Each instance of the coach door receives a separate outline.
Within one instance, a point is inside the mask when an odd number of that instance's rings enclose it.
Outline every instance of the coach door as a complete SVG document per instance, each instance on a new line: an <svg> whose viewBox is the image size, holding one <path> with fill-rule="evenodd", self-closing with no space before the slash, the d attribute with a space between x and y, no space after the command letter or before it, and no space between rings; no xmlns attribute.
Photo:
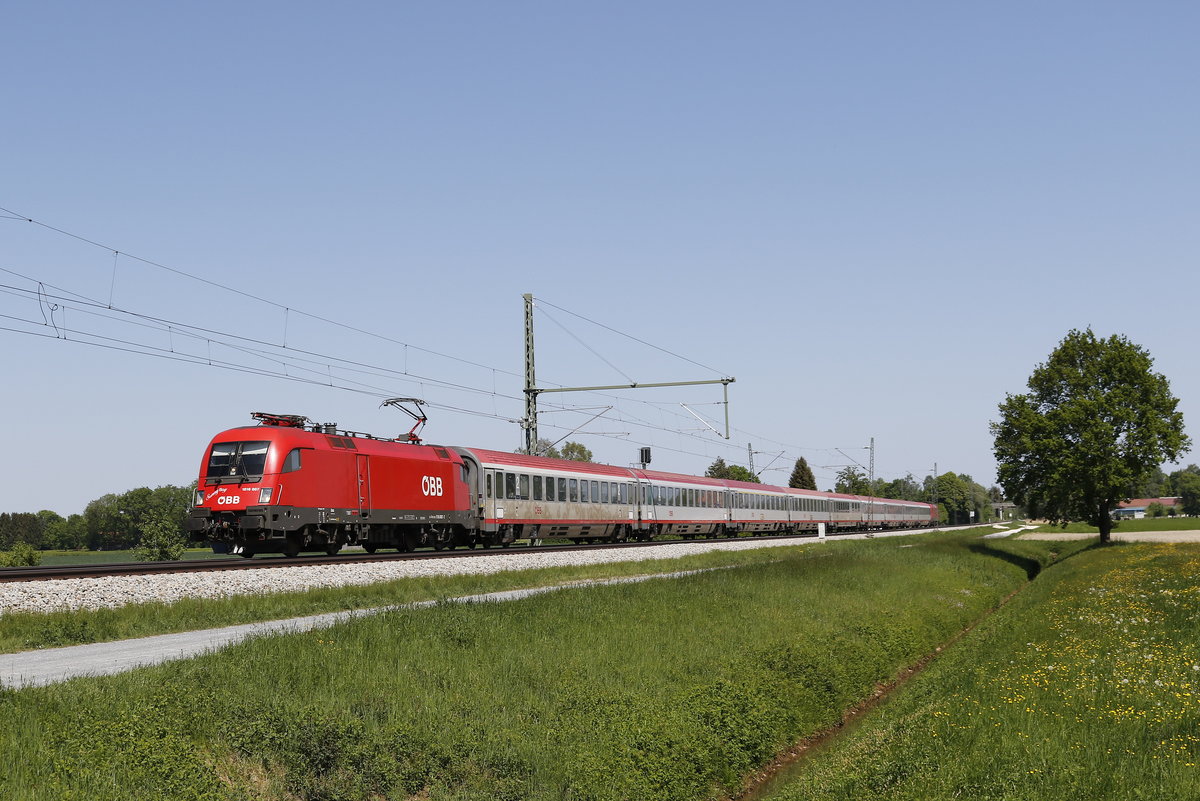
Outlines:
<svg viewBox="0 0 1200 801"><path fill-rule="evenodd" d="M369 517L371 513L370 480L369 456L359 453L355 455L356 461L356 470L358 501L359 517Z"/></svg>

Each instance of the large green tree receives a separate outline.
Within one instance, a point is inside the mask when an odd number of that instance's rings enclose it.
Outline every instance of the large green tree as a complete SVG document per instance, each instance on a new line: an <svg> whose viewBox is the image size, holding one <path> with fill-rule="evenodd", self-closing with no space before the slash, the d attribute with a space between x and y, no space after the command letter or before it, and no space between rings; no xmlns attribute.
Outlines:
<svg viewBox="0 0 1200 801"><path fill-rule="evenodd" d="M1113 524L1111 513L1121 500L1129 499L1162 462L1174 461L1191 446L1184 432L1182 415L1165 376L1152 370L1153 360L1147 351L1119 334L1100 339L1090 330L1071 330L1043 364L1037 366L1028 381L1028 393L1008 396L999 406L1000 420L991 424L999 481L1009 498L1032 515L1058 523L1081 519L1099 528L1101 544L1109 541Z"/></svg>
<svg viewBox="0 0 1200 801"><path fill-rule="evenodd" d="M869 495L872 488L867 476L855 466L851 465L843 468L838 472L835 483L834 491L838 493L861 495Z"/></svg>
<svg viewBox="0 0 1200 801"><path fill-rule="evenodd" d="M1195 473L1180 471L1179 477L1173 479L1175 486L1175 491L1181 498L1182 512L1187 515L1200 515L1200 475Z"/></svg>
<svg viewBox="0 0 1200 801"><path fill-rule="evenodd" d="M525 447L518 448L515 452L519 454L543 456L550 458L562 458L561 452L555 447L551 440L544 438L538 438L534 448L533 454L529 454L529 449Z"/></svg>
<svg viewBox="0 0 1200 801"><path fill-rule="evenodd" d="M561 450L562 458L569 460L585 462L591 462L593 458L593 453L585 446L580 443L571 441L567 441L563 446Z"/></svg>
<svg viewBox="0 0 1200 801"><path fill-rule="evenodd" d="M789 488L794 488L816 490L817 486L814 475L811 468L804 457L802 456L797 459L788 484Z"/></svg>
<svg viewBox="0 0 1200 801"><path fill-rule="evenodd" d="M705 476L712 478L735 480L753 483L761 483L759 477L748 469L740 465L731 465L726 463L723 458L719 457L706 470Z"/></svg>

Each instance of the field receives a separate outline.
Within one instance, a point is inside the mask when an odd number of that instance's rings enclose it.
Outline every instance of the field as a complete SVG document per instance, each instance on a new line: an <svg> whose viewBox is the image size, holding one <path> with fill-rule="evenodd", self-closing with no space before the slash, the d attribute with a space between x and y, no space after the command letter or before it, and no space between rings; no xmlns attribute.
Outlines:
<svg viewBox="0 0 1200 801"><path fill-rule="evenodd" d="M980 540L976 533L819 544L762 552L734 567L684 578L629 585L573 589L506 604L448 605L359 619L322 632L257 639L205 657L112 677L0 694L0 773L11 796L24 799L597 799L713 799L739 790L744 777L789 744L839 720L843 711L997 606L1068 544Z"/></svg>
<svg viewBox="0 0 1200 801"><path fill-rule="evenodd" d="M778 801L860 798L883 799L1119 799L1200 798L1200 546L1193 545L1122 545L1085 550L1048 570L1000 612L948 652L895 699L845 737L795 769L779 792L762 796Z"/></svg>

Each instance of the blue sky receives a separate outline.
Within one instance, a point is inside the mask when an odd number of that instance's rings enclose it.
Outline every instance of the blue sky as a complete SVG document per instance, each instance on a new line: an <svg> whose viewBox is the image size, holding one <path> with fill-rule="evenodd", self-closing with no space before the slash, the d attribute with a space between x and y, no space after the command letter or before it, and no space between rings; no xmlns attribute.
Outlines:
<svg viewBox="0 0 1200 801"><path fill-rule="evenodd" d="M988 421L1073 326L1124 334L1153 354L1191 421L1200 415L1200 382L1194 368L1198 170L1197 7L1187 3L507 3L43 3L10 9L0 35L5 123L0 207L100 244L92 245L25 221L0 219L0 327L6 423L0 510L76 512L102 493L192 480L211 434L249 421L249 411L297 413L382 435L408 430L403 417L377 405L384 395L420 396L431 403L430 441L512 450L520 444L523 292L692 360L677 359L545 305L537 314L539 380L568 386L731 377L732 440L707 435L680 404L720 421L719 387L550 397L547 404L613 408L577 435L602 460L625 465L650 443L657 468L700 473L717 456L745 464L748 442L759 466L809 458L824 489L847 454L866 464L865 444L876 438L876 473L888 478L938 467L994 482ZM308 366L354 392L77 344L85 331L180 353L212 354L211 338L253 340L321 354ZM563 410L542 416L543 434L558 438L596 412ZM122 310L106 321L55 297L54 286ZM345 359L410 375L345 373ZM169 321L170 330L133 326L131 313ZM188 340L184 325L215 332ZM238 351L246 365L271 363Z"/></svg>

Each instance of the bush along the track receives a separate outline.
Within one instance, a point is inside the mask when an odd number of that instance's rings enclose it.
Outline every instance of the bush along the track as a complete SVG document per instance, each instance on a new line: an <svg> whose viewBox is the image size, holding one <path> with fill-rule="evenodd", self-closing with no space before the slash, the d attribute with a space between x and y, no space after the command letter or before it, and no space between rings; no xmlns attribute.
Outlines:
<svg viewBox="0 0 1200 801"><path fill-rule="evenodd" d="M0 773L14 797L32 799L296 799L703 799L737 790L743 776L788 744L838 720L842 711L979 617L1027 579L1023 561L1045 561L1045 547L1012 543L1002 558L974 538L945 536L819 545L789 551L772 562L641 584L574 589L503 604L455 605L383 614L310 634L263 638L206 657L115 677L0 695Z"/></svg>
<svg viewBox="0 0 1200 801"><path fill-rule="evenodd" d="M839 740L797 771L783 791L766 797L782 801L857 798L900 800L961 799L1194 799L1200 794L1200 545L1123 545L1085 550L1049 570L851 734Z"/></svg>

